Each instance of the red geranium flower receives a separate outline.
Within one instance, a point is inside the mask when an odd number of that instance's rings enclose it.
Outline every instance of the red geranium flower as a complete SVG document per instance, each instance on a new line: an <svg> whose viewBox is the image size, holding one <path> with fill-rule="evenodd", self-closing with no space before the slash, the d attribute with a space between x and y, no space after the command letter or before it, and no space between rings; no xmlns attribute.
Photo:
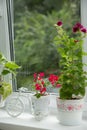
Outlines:
<svg viewBox="0 0 87 130"><path fill-rule="evenodd" d="M35 85L35 89L37 90L41 90L41 86L37 83Z"/></svg>
<svg viewBox="0 0 87 130"><path fill-rule="evenodd" d="M46 84L44 78L45 74L44 76L44 72L39 72L41 73L34 73L33 78L34 76L34 84L33 85L36 92L35 96L38 97L39 94L39 97L43 95L47 95L45 94L46 92L46 86L45 88Z"/></svg>
<svg viewBox="0 0 87 130"><path fill-rule="evenodd" d="M44 77L44 72L40 72L39 75L40 77Z"/></svg>
<svg viewBox="0 0 87 130"><path fill-rule="evenodd" d="M52 74L51 73L48 79L53 86L56 87L60 87L61 85L57 83L59 79L59 76Z"/></svg>
<svg viewBox="0 0 87 130"><path fill-rule="evenodd" d="M43 93L47 92L46 91L46 87L43 87L40 92Z"/></svg>

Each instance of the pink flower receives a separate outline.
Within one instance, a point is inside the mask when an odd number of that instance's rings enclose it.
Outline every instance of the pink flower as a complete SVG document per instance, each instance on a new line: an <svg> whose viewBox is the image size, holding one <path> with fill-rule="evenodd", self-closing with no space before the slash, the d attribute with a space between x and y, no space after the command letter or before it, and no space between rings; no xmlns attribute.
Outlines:
<svg viewBox="0 0 87 130"><path fill-rule="evenodd" d="M57 24L58 26L62 26L63 22L62 24L62 21L58 21Z"/></svg>

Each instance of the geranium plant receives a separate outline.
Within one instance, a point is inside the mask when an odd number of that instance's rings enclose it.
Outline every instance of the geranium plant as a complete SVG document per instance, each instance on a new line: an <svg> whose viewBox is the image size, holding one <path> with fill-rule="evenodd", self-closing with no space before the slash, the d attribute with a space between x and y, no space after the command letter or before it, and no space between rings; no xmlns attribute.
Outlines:
<svg viewBox="0 0 87 130"><path fill-rule="evenodd" d="M54 42L55 44L60 57L60 64L59 62L60 69L60 73L58 81L59 85L60 83L61 85L59 93L61 99L74 99L81 98L85 95L86 79L87 79L86 76L87 73L85 72L83 68L85 64L83 62L83 55L85 55L86 57L87 53L83 51L83 44L84 38L85 38L87 33L87 29L82 25L79 23L77 23L73 26L72 31L72 36L71 34L69 35L67 31L63 29L63 23L60 21L58 21L56 25L55 23L55 26L57 30L57 35L54 40Z"/></svg>
<svg viewBox="0 0 87 130"><path fill-rule="evenodd" d="M34 73L33 77L34 79L33 87L35 91L35 95L38 99L39 98L42 96L44 96L48 94L47 91L47 87L46 89L47 83L45 77L45 76L44 72L39 72L41 73Z"/></svg>

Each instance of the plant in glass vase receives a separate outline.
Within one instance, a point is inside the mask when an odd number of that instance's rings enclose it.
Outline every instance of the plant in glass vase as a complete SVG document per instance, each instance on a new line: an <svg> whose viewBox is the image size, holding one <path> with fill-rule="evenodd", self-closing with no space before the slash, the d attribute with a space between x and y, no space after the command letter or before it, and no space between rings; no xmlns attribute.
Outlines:
<svg viewBox="0 0 87 130"><path fill-rule="evenodd" d="M63 23L60 21L58 21L56 25L55 23L55 26L57 30L57 35L55 38L54 42L56 46L58 52L60 56L60 64L59 62L60 68L60 73L58 83L62 85L61 86L59 92L59 98L57 98L57 103L59 115L59 119L62 124L71 125L75 125L80 124L81 121L81 109L83 108L83 99L85 95L86 79L87 79L86 76L87 72L85 72L83 68L85 64L83 62L83 55L85 55L86 57L87 53L83 51L83 44L84 38L85 38L87 34L87 30L82 24L78 23L75 24L72 29L72 35L69 35L67 31L63 29ZM73 115L77 115L75 117L75 119ZM62 113L63 111L64 113L64 114ZM62 116L65 115L65 117ZM73 118L73 119L71 118L72 116Z"/></svg>
<svg viewBox="0 0 87 130"><path fill-rule="evenodd" d="M44 72L39 72L41 73L34 73L33 77L34 77L33 89L35 90L35 95L38 99L39 98L42 96L46 96L48 94L47 91L47 87L46 89L47 83L44 77L45 77L45 76Z"/></svg>
<svg viewBox="0 0 87 130"><path fill-rule="evenodd" d="M46 78L44 78L45 76L44 72L39 72L41 73L34 73L33 78L34 76L33 90L35 91L34 95L31 96L32 109L32 113L34 114L36 120L40 120L44 117L48 115L49 111L49 94L47 92L47 87L46 89L48 82Z"/></svg>

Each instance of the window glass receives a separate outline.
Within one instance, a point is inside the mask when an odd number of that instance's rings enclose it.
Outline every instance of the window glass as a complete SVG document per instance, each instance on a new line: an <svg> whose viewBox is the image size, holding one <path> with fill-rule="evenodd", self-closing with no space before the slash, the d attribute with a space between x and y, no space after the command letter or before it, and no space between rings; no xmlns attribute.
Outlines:
<svg viewBox="0 0 87 130"><path fill-rule="evenodd" d="M59 73L59 65L58 67L59 61L59 56L56 50L55 46L53 46L53 42L55 34L56 34L56 30L54 26L55 23L59 20L61 20L64 24L65 27L68 31L76 22L80 22L80 1L74 0L48 0L14 0L14 43L15 59L16 63L17 63L22 66L17 75L17 88L22 87L28 87L29 90L31 90L31 86L33 77L33 74L36 72L44 72L46 75L47 76L52 73L57 74Z"/></svg>

